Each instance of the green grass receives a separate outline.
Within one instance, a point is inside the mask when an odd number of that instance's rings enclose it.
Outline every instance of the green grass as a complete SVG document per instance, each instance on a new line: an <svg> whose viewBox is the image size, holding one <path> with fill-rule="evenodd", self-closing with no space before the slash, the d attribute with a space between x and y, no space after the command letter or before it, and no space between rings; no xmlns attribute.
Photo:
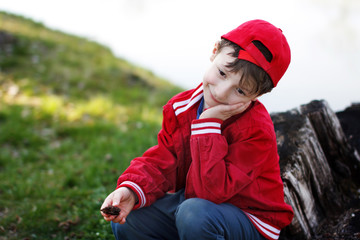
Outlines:
<svg viewBox="0 0 360 240"><path fill-rule="evenodd" d="M117 178L129 164L131 159L141 154L149 147L156 144L156 135L161 126L162 106L172 95L181 90L156 76L150 72L114 56L108 48L82 38L66 34L48 29L40 23L11 14L0 12L0 32L8 40L0 46L0 239L113 239L109 224L102 219L99 210L103 200L115 187Z"/></svg>

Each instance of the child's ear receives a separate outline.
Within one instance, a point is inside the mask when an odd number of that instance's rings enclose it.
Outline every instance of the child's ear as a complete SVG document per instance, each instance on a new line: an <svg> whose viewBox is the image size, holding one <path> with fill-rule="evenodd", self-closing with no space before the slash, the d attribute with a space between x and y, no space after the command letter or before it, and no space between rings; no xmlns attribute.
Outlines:
<svg viewBox="0 0 360 240"><path fill-rule="evenodd" d="M211 63L215 58L218 52L219 47L220 43L220 41L217 41L214 46L213 50L212 51L212 56L211 54L210 58Z"/></svg>

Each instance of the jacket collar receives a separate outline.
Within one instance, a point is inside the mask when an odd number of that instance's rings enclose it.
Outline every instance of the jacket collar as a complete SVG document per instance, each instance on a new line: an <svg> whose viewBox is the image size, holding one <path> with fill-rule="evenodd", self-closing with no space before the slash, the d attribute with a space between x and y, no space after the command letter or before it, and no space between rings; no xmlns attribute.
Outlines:
<svg viewBox="0 0 360 240"><path fill-rule="evenodd" d="M193 91L192 96L184 100L173 103L173 108L175 112L176 117L177 116L185 112L193 106L202 99L203 95L203 87L202 83Z"/></svg>

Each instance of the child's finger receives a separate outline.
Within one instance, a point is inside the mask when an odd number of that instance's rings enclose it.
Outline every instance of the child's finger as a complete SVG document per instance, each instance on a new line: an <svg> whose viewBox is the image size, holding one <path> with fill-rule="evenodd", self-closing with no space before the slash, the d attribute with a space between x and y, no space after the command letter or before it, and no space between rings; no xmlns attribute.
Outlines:
<svg viewBox="0 0 360 240"><path fill-rule="evenodd" d="M116 216L110 215L105 216L103 215L105 220L108 221L113 221L113 220L115 217Z"/></svg>
<svg viewBox="0 0 360 240"><path fill-rule="evenodd" d="M111 220L115 223L117 223L124 224L126 222L126 218L124 217L120 214L121 215L116 216Z"/></svg>
<svg viewBox="0 0 360 240"><path fill-rule="evenodd" d="M250 104L252 102L249 102L245 103L241 103L237 104L237 105L234 111L237 113L240 113L246 110Z"/></svg>
<svg viewBox="0 0 360 240"><path fill-rule="evenodd" d="M112 205L115 206L119 206L121 197L121 194L117 193L119 192L114 192L114 194L112 198Z"/></svg>
<svg viewBox="0 0 360 240"><path fill-rule="evenodd" d="M230 105L225 105L224 108L228 114L233 115L240 113L243 111L244 111L245 103L236 103L238 104Z"/></svg>
<svg viewBox="0 0 360 240"><path fill-rule="evenodd" d="M101 207L99 208L102 209L111 205L112 205L113 199L112 201L113 195L113 193L111 193L111 194L107 196L107 197L104 201Z"/></svg>

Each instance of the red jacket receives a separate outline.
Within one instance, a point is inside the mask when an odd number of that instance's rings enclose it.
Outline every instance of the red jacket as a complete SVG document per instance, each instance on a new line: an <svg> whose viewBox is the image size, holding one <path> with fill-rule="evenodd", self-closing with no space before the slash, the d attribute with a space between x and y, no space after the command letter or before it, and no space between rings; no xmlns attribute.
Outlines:
<svg viewBox="0 0 360 240"><path fill-rule="evenodd" d="M163 124L158 136L158 145L150 148L143 155L132 160L127 170L119 177L117 188L124 186L131 188L138 196L139 202L134 209L150 205L169 191L176 191L185 187L185 198L201 198L209 200L215 203L231 203L244 211L262 235L269 239L278 239L281 229L290 223L293 217L293 209L284 202L283 184L280 177L279 158L277 152L276 138L272 121L266 109L259 101L253 102L251 106L244 112L228 119L224 122L218 119L196 119L197 110L203 95L201 83L196 89L181 93L172 98L163 108Z"/></svg>

